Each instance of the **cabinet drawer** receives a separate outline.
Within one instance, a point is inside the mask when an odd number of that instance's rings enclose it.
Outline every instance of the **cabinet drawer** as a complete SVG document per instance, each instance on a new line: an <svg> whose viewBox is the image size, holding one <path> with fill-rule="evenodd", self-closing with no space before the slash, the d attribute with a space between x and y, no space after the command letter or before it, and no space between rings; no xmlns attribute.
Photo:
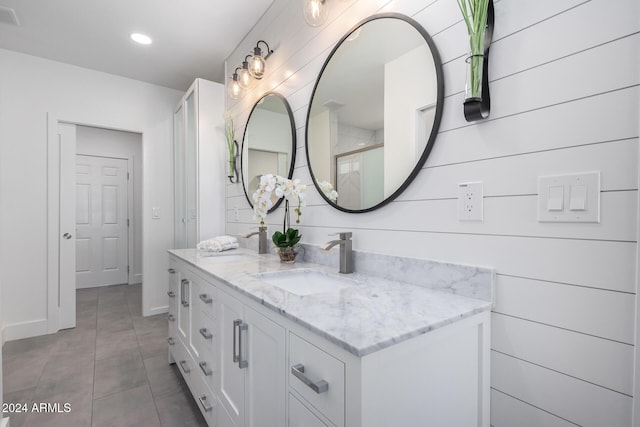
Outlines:
<svg viewBox="0 0 640 427"><path fill-rule="evenodd" d="M194 386L194 380L197 379L196 365L194 361L180 340L176 340L175 342L173 355L177 366L179 371L184 378L189 387L193 392Z"/></svg>
<svg viewBox="0 0 640 427"><path fill-rule="evenodd" d="M196 378L192 392L197 405L206 421L208 426L216 426L217 414L220 408L218 400L214 394L204 381L202 378Z"/></svg>
<svg viewBox="0 0 640 427"><path fill-rule="evenodd" d="M293 333L290 333L289 376L289 384L295 390L307 401L337 426L344 426L345 372L344 363Z"/></svg>
<svg viewBox="0 0 640 427"><path fill-rule="evenodd" d="M329 427L323 422L297 399L296 397L289 393L289 427Z"/></svg>
<svg viewBox="0 0 640 427"><path fill-rule="evenodd" d="M211 318L201 311L195 314L194 312L192 336L192 341L196 350L198 355L203 352L209 352L215 355L217 343L217 332L215 322Z"/></svg>
<svg viewBox="0 0 640 427"><path fill-rule="evenodd" d="M199 310L203 312L213 319L216 319L216 312L215 308L218 300L217 288L210 284L206 282L201 282L196 295L193 296L194 300L194 305Z"/></svg>
<svg viewBox="0 0 640 427"><path fill-rule="evenodd" d="M219 367L216 359L214 355L215 354L208 351L201 352L197 362L197 368L198 374L211 389L215 389L218 381L219 375Z"/></svg>

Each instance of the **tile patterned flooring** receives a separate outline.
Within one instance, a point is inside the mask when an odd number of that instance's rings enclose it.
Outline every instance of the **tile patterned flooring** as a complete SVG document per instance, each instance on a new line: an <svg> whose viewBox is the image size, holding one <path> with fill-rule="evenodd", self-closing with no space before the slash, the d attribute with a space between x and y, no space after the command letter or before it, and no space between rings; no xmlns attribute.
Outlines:
<svg viewBox="0 0 640 427"><path fill-rule="evenodd" d="M167 322L165 314L142 318L141 311L141 285L118 285L77 291L77 327L49 335L7 342L3 348L3 402L24 405L30 410L25 413L4 413L3 417L10 416L11 427L57 426L74 427L93 426L134 427L174 427L207 426L205 421L175 365L169 365L167 358ZM60 413L31 411L34 403L60 404ZM64 403L70 404L70 412L64 413Z"/></svg>

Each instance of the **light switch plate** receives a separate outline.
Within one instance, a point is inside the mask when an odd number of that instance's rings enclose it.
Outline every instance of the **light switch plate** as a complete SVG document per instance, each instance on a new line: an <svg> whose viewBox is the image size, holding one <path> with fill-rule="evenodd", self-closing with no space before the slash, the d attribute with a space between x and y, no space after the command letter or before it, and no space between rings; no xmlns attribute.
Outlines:
<svg viewBox="0 0 640 427"><path fill-rule="evenodd" d="M587 222L600 223L600 171L583 173L546 176L538 176L538 222ZM558 205L554 200L558 193L557 188L563 188L562 195L563 199L559 210Z"/></svg>
<svg viewBox="0 0 640 427"><path fill-rule="evenodd" d="M483 221L483 182L468 182L458 184L458 219L462 221Z"/></svg>

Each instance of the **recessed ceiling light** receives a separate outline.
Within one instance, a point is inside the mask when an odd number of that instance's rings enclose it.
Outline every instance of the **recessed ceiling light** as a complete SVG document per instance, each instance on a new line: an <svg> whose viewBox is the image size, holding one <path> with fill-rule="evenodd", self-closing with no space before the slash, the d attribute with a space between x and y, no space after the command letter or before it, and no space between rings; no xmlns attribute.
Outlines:
<svg viewBox="0 0 640 427"><path fill-rule="evenodd" d="M140 44L147 45L152 43L152 39L148 36L140 33L132 33L130 36L131 39L136 42Z"/></svg>

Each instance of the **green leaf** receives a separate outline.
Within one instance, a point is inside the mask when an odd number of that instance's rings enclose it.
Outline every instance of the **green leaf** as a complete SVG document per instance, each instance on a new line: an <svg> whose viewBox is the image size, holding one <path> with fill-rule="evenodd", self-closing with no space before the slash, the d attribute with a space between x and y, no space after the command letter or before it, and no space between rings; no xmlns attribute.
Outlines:
<svg viewBox="0 0 640 427"><path fill-rule="evenodd" d="M285 233L278 231L274 232L272 238L273 244L280 248L292 247L296 245L300 240L302 236L298 234L298 230L292 228L288 228Z"/></svg>

